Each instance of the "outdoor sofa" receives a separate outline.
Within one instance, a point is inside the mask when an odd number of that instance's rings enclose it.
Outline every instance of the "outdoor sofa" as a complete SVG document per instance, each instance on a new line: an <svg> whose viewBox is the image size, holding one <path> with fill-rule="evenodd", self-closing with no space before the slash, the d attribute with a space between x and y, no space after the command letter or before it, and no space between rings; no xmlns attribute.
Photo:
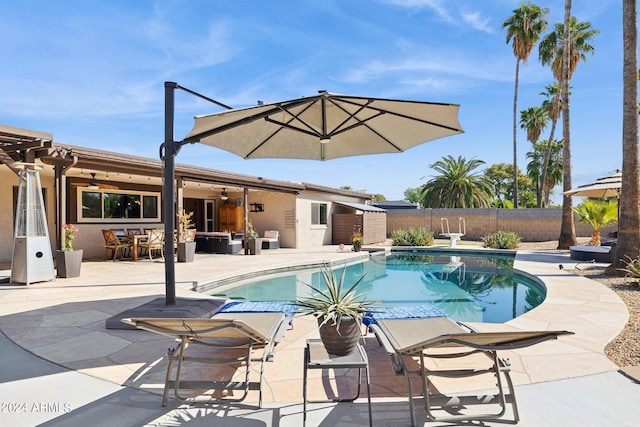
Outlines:
<svg viewBox="0 0 640 427"><path fill-rule="evenodd" d="M239 252L242 248L242 240L234 240L232 234L227 232L197 232L195 237L196 245L196 252L212 253L219 254L234 254Z"/></svg>

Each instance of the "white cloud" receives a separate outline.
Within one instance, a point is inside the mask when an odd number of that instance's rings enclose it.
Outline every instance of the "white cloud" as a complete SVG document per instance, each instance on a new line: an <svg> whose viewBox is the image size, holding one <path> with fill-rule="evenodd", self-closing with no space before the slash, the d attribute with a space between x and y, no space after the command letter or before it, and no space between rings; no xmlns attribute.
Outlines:
<svg viewBox="0 0 640 427"><path fill-rule="evenodd" d="M432 11L443 21L456 26L461 26L468 25L473 29L488 33L494 33L495 29L489 26L490 19L483 17L481 13L477 11L465 12L461 10L453 11L447 8L447 6L461 6L455 2L445 2L441 0L381 0L382 2L410 9L428 9Z"/></svg>

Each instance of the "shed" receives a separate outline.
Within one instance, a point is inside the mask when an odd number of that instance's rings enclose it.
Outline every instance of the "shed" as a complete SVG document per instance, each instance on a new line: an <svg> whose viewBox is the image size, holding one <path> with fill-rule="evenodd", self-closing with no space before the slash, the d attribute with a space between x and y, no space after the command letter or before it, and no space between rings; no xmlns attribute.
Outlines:
<svg viewBox="0 0 640 427"><path fill-rule="evenodd" d="M361 231L363 238L363 244L369 244L383 242L386 238L386 230L387 210L365 204L346 202L334 202L334 208L332 214L332 244L336 245L341 244L350 245L354 232Z"/></svg>

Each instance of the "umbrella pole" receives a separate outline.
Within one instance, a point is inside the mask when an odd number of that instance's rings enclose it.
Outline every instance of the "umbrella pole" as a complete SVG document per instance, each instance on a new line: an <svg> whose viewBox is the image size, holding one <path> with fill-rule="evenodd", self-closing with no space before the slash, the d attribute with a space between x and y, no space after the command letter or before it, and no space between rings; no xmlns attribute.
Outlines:
<svg viewBox="0 0 640 427"><path fill-rule="evenodd" d="M178 84L171 82L165 82L165 140L160 149L160 158L164 162L163 173L163 203L164 225L165 236L164 245L165 281L165 305L175 305L176 301L175 284L174 236L175 224L175 217L174 213L175 205L175 157L179 151L181 144L174 142L174 136L175 90Z"/></svg>
<svg viewBox="0 0 640 427"><path fill-rule="evenodd" d="M165 82L165 137L164 142L160 147L160 158L163 162L163 205L165 240L164 245L165 283L166 305L175 305L176 301L175 280L175 249L174 245L176 212L175 211L175 158L185 141L174 141L175 97L175 90L179 89L213 103L228 110L233 108L224 104L181 86L174 82Z"/></svg>

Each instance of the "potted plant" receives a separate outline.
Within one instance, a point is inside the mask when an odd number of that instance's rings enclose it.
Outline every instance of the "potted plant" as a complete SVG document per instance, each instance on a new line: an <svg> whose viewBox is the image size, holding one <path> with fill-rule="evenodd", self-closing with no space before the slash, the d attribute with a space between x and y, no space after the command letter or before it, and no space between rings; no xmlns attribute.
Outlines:
<svg viewBox="0 0 640 427"><path fill-rule="evenodd" d="M251 220L248 220L248 231L247 248L250 255L256 255L261 253L262 241L259 237L258 232L254 228L252 224Z"/></svg>
<svg viewBox="0 0 640 427"><path fill-rule="evenodd" d="M83 253L82 249L73 250L73 241L75 240L78 230L77 226L70 224L63 224L63 238L60 250L56 250L55 257L57 272L57 277L64 278L76 277L80 275Z"/></svg>
<svg viewBox="0 0 640 427"><path fill-rule="evenodd" d="M354 252L358 252L361 250L363 242L363 238L362 234L359 230L355 232L354 232L351 240L353 247Z"/></svg>
<svg viewBox="0 0 640 427"><path fill-rule="evenodd" d="M366 276L362 275L346 291L344 285L346 266L342 269L339 279L326 263L321 270L323 280L326 287L315 286L306 284L310 289L310 296L296 301L299 308L298 312L303 315L312 315L317 318L319 327L320 337L328 353L339 356L351 353L356 347L362 332L362 318L366 313L375 311L371 308L378 302L374 301L366 301L364 293L358 292L357 287Z"/></svg>
<svg viewBox="0 0 640 427"><path fill-rule="evenodd" d="M194 260L196 247L195 238L195 229L192 222L193 212L187 212L183 210L178 216L180 237L177 246L177 252L178 262L193 262Z"/></svg>

